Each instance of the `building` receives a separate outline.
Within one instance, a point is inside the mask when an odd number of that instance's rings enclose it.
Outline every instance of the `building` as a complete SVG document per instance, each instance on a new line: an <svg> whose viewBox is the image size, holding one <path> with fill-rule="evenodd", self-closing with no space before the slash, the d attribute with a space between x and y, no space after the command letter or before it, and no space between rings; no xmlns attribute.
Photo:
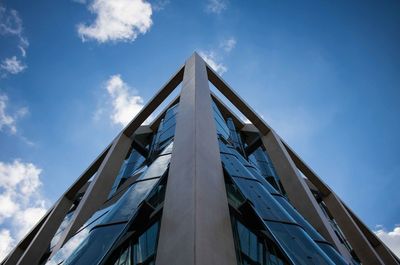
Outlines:
<svg viewBox="0 0 400 265"><path fill-rule="evenodd" d="M2 263L2 265L71 264L83 265L94 264L140 265L241 264L258 265L275 264L400 264L398 259L363 223L320 178L195 52L178 71L79 177ZM145 121L178 85L181 91L149 125L144 125ZM214 87L232 103L251 123L243 123L209 87Z"/></svg>

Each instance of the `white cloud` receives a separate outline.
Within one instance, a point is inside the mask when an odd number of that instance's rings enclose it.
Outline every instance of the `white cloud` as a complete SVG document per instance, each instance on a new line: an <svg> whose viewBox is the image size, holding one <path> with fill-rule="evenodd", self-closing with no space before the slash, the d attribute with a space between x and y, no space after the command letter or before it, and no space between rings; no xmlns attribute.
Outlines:
<svg viewBox="0 0 400 265"><path fill-rule="evenodd" d="M208 0L207 6L206 7L206 11L211 13L215 13L218 14L225 10L227 8L228 2L227 0Z"/></svg>
<svg viewBox="0 0 400 265"><path fill-rule="evenodd" d="M27 108L25 107L18 109L15 113L11 114L7 113L6 108L7 108L8 98L5 94L0 94L0 131L1 131L6 127L9 129L12 134L15 134L17 131L16 123L18 119L28 114L29 112Z"/></svg>
<svg viewBox="0 0 400 265"><path fill-rule="evenodd" d="M42 170L33 164L21 162L19 159L9 163L0 162L0 225L2 225L0 232L0 260L2 260L15 245L39 220L46 213L46 203L41 193L40 188L41 184L40 177Z"/></svg>
<svg viewBox="0 0 400 265"><path fill-rule="evenodd" d="M200 51L199 54L211 68L213 68L217 73L221 75L225 73L227 71L227 67L222 63L218 62L218 57L215 52L211 51Z"/></svg>
<svg viewBox="0 0 400 265"><path fill-rule="evenodd" d="M7 58L3 60L0 66L0 68L7 72L11 74L17 74L23 71L27 66L22 63L21 61L16 58L16 56L12 56L14 57ZM26 54L26 52L23 53Z"/></svg>
<svg viewBox="0 0 400 265"><path fill-rule="evenodd" d="M22 25L22 20L19 16L17 11L15 10L8 10L4 7L0 6L0 34L5 35L21 35L23 30Z"/></svg>
<svg viewBox="0 0 400 265"><path fill-rule="evenodd" d="M378 226L379 230L373 232L396 254L400 259L400 226L398 225L392 230L394 231L386 231L383 227L379 227Z"/></svg>
<svg viewBox="0 0 400 265"><path fill-rule="evenodd" d="M78 32L84 42L86 38L93 39L101 43L109 41L134 41L139 34L145 34L150 28L152 24L152 9L151 4L143 0L94 0L90 5L89 10L97 16L95 20L91 25L81 24L78 25Z"/></svg>
<svg viewBox="0 0 400 265"><path fill-rule="evenodd" d="M9 230L3 229L1 230L0 231L0 261L5 257L8 255L15 243L15 241L12 237Z"/></svg>
<svg viewBox="0 0 400 265"><path fill-rule="evenodd" d="M17 11L13 9L9 10L2 6L0 6L0 35L7 36L14 36L18 38L18 43L17 48L21 53L22 57L26 57L26 50L29 46L29 42L23 33L23 22L19 15ZM16 74L20 72L26 68L24 64L14 56L9 58L4 59L0 67L3 71L3 78L7 73Z"/></svg>
<svg viewBox="0 0 400 265"><path fill-rule="evenodd" d="M224 51L228 53L232 51L236 44L236 39L232 37L231 37L227 39L222 42L221 42L220 46Z"/></svg>
<svg viewBox="0 0 400 265"><path fill-rule="evenodd" d="M109 79L106 84L106 88L108 93L111 98L113 108L112 112L111 117L112 122L124 126L128 124L143 107L143 100L141 96L135 95L135 91L127 84L123 81L120 75L112 75Z"/></svg>

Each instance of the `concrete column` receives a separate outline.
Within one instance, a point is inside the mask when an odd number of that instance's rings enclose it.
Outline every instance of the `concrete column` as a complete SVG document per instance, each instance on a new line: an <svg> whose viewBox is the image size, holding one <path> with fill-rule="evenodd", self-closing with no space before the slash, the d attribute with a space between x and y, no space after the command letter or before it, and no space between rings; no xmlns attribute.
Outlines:
<svg viewBox="0 0 400 265"><path fill-rule="evenodd" d="M26 250L30 243L36 235L41 227L42 227L44 222L48 219L49 214L53 211L54 207L53 207L48 210L48 211L41 219L31 230L18 244L9 254L9 255L4 258L1 264L2 265L12 265L17 264L17 263L20 258L24 253L25 249Z"/></svg>
<svg viewBox="0 0 400 265"><path fill-rule="evenodd" d="M50 242L54 235L57 231L66 214L72 205L73 201L70 200L63 196L56 204L55 206L44 223L19 260L18 263L12 263L14 264L23 265L27 265L38 264L43 254L48 250L49 244L44 242Z"/></svg>
<svg viewBox="0 0 400 265"><path fill-rule="evenodd" d="M175 138L168 178L156 260L156 264L161 265L167 264L180 265L205 265L216 264L237 265L223 173L220 157L215 124L211 106L211 100L205 63L195 52L186 63L178 112L176 118L176 125Z"/></svg>
<svg viewBox="0 0 400 265"><path fill-rule="evenodd" d="M286 192L291 203L313 226L326 240L334 244L344 257L350 258L348 252L341 243L330 225L328 221L303 178L300 174L293 161L289 155L279 137L272 129L270 132L261 137L262 142L269 155L280 178L282 184Z"/></svg>
<svg viewBox="0 0 400 265"><path fill-rule="evenodd" d="M91 182L73 215L72 219L68 227L64 230L63 234L52 252L54 253L64 245L68 240L107 199L112 186L117 175L127 155L132 143L132 139L124 134L122 132L115 140L99 168L92 182Z"/></svg>
<svg viewBox="0 0 400 265"><path fill-rule="evenodd" d="M397 264L395 263L384 263L372 246L351 217L345 208L336 195L333 192L323 199L330 212L336 221L359 258L363 264L367 265L390 264Z"/></svg>
<svg viewBox="0 0 400 265"><path fill-rule="evenodd" d="M349 210L340 199L319 177L285 142L285 148L293 160L295 164L315 187L321 192L322 198L331 214L338 224L347 239L362 262L364 264L391 264L396 265L400 264L387 247L377 238L375 234L368 229L350 209Z"/></svg>

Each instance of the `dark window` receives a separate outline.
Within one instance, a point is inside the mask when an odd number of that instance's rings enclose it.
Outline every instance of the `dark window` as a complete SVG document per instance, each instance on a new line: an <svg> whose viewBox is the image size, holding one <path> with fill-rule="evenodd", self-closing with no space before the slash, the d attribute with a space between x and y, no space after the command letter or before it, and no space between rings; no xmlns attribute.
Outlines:
<svg viewBox="0 0 400 265"><path fill-rule="evenodd" d="M154 264L158 238L159 230L159 222L157 222L152 225L140 235L131 239L120 251L116 258L115 256L111 264L118 265L150 265Z"/></svg>
<svg viewBox="0 0 400 265"><path fill-rule="evenodd" d="M238 264L241 265L278 265L289 264L279 249L272 240L265 236L262 236L252 231L242 223L232 216L232 222L234 234L236 250L237 250Z"/></svg>

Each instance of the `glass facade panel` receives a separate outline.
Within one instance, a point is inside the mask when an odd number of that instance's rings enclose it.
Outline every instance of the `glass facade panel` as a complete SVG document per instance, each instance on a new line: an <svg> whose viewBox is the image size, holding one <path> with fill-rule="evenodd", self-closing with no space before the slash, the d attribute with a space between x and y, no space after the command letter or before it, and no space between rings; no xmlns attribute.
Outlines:
<svg viewBox="0 0 400 265"><path fill-rule="evenodd" d="M112 244L124 228L125 224L115 224L117 225L102 226L96 228L91 231L89 235L79 246L74 252L62 265L80 265L97 264L103 256L108 251Z"/></svg>
<svg viewBox="0 0 400 265"><path fill-rule="evenodd" d="M232 223L237 253L238 265L281 265L290 264L284 256L280 250L272 240L264 236L264 237L261 236L252 231L244 225L234 217L232 217Z"/></svg>
<svg viewBox="0 0 400 265"><path fill-rule="evenodd" d="M104 219L103 223L111 223L115 222L128 221L135 212L138 206L146 197L154 187L158 181L158 179L154 179L152 180L143 181L133 184L125 194L119 200L116 205Z"/></svg>
<svg viewBox="0 0 400 265"><path fill-rule="evenodd" d="M277 240L285 250L288 256L293 260L295 264L329 264L333 265L334 264L329 258L318 246L305 232L302 228L296 225L291 224L287 224L275 222L265 221L265 223Z"/></svg>
<svg viewBox="0 0 400 265"><path fill-rule="evenodd" d="M275 200L277 200L280 204L292 217L298 224L302 226L313 240L320 241L325 241L325 239L307 222L297 211L287 200L286 198L279 196L274 196Z"/></svg>
<svg viewBox="0 0 400 265"><path fill-rule="evenodd" d="M157 246L159 230L159 222L157 222L152 225L145 231L137 237L130 239L128 243L120 250L120 254L113 259L111 264L109 261L105 264L124 265L149 265L154 264Z"/></svg>
<svg viewBox="0 0 400 265"><path fill-rule="evenodd" d="M229 135L230 133L225 121L222 115L214 102L212 100L212 106L214 114L214 118L216 122L216 125L217 133L225 139L227 140L229 139Z"/></svg>
<svg viewBox="0 0 400 265"><path fill-rule="evenodd" d="M141 181L162 176L167 168L170 162L171 155L162 155L164 156L160 156L155 160L153 162L149 167L145 173L138 177L136 181Z"/></svg>
<svg viewBox="0 0 400 265"><path fill-rule="evenodd" d="M340 265L346 265L348 264L343 258L330 244L326 243L317 242L318 246L324 251L335 264Z"/></svg>
<svg viewBox="0 0 400 265"><path fill-rule="evenodd" d="M261 184L256 181L249 180L238 178L234 178L233 180L240 189L246 198L251 201L258 213L263 219L270 220L286 222L295 222L293 218L276 202L272 196Z"/></svg>
<svg viewBox="0 0 400 265"><path fill-rule="evenodd" d="M133 248L133 264L149 264L150 261L154 261L154 257L155 255L158 236L159 227L159 223L158 222L153 225L145 232L138 238L137 242L134 243Z"/></svg>

